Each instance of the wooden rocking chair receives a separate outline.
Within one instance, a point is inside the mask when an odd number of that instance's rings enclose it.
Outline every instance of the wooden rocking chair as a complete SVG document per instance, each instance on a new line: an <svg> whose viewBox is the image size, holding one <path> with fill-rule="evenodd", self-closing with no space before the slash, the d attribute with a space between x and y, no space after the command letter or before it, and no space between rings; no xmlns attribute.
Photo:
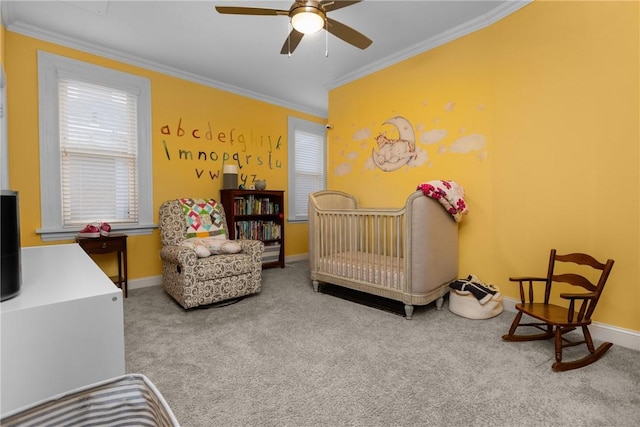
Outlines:
<svg viewBox="0 0 640 427"><path fill-rule="evenodd" d="M564 371L583 367L597 361L613 344L605 341L595 350L588 328L594 311L614 263L610 258L604 265L588 254L576 253L564 255L557 255L556 250L552 249L550 255L547 277L513 277L508 280L519 283L521 303L515 306L518 312L510 328L509 333L502 336L505 341L518 341L541 340L555 338L555 355L556 361L552 366L553 371ZM596 285L582 275L574 273L554 274L554 269L559 262L588 266L600 271L600 276ZM567 308L549 303L553 282L561 282L582 288L588 292L574 293L560 293L560 298L569 300L569 307ZM580 359L567 362L562 361L562 348L581 344L586 344L589 354ZM534 302L534 282L544 282L545 286L544 303ZM584 337L583 341L570 341L562 335L577 328L581 328ZM543 331L543 333L526 335L515 335L516 329L521 326L531 326ZM535 323L520 323L524 313L540 321ZM528 281L528 301L525 301L525 285ZM577 314L574 310L579 306Z"/></svg>

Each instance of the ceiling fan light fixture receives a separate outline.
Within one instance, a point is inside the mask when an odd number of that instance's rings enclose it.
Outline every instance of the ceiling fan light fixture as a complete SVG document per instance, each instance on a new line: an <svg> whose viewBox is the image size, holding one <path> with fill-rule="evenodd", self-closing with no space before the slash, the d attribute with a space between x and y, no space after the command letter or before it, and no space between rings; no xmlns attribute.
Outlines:
<svg viewBox="0 0 640 427"><path fill-rule="evenodd" d="M301 6L291 12L291 23L294 29L299 32L305 34L311 34L320 31L325 25L326 15L320 9L310 6Z"/></svg>
<svg viewBox="0 0 640 427"><path fill-rule="evenodd" d="M330 34L360 49L365 49L372 44L371 40L356 30L342 23L327 17L329 12L362 2L362 0L345 1L331 0L295 0L288 10L264 8L229 6L215 6L216 11L222 14L268 16L287 16L289 20L288 35L280 51L281 54L286 54L290 56L302 40L305 35L315 33L323 29L326 30L326 37L327 43Z"/></svg>

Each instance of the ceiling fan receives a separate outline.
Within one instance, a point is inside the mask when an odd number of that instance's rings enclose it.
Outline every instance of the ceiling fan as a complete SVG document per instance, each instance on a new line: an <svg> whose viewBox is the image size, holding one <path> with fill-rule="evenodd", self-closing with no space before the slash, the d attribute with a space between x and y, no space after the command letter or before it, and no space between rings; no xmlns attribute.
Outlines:
<svg viewBox="0 0 640 427"><path fill-rule="evenodd" d="M361 33L346 25L327 17L328 12L346 7L361 2L362 0L351 1L309 0L296 0L288 10L261 8L216 6L215 9L222 14L288 16L293 28L282 47L280 54L291 54L296 48L305 34L312 34L323 28L330 33L348 43L361 49L365 49L373 42Z"/></svg>

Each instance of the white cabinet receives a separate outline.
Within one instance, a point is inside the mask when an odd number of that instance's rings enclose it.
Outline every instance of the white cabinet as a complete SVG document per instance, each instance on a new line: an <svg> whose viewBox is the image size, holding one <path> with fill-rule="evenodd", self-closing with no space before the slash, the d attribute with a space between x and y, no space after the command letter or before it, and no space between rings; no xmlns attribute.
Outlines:
<svg viewBox="0 0 640 427"><path fill-rule="evenodd" d="M44 399L56 394L121 375L125 374L123 306L122 292L77 244L22 248L22 287L19 295L0 304L0 366L0 410L2 414Z"/></svg>

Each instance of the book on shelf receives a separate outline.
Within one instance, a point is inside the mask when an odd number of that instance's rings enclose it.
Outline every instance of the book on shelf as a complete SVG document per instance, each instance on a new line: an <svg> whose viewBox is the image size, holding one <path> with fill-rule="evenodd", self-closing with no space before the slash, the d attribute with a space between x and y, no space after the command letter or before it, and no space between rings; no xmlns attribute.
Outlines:
<svg viewBox="0 0 640 427"><path fill-rule="evenodd" d="M280 205L267 197L259 198L253 195L249 195L247 196L235 196L233 204L234 214L239 215L271 215L280 213Z"/></svg>
<svg viewBox="0 0 640 427"><path fill-rule="evenodd" d="M276 240L281 238L281 225L273 221L253 220L243 221L236 221L235 225L237 238L241 239L262 240Z"/></svg>

